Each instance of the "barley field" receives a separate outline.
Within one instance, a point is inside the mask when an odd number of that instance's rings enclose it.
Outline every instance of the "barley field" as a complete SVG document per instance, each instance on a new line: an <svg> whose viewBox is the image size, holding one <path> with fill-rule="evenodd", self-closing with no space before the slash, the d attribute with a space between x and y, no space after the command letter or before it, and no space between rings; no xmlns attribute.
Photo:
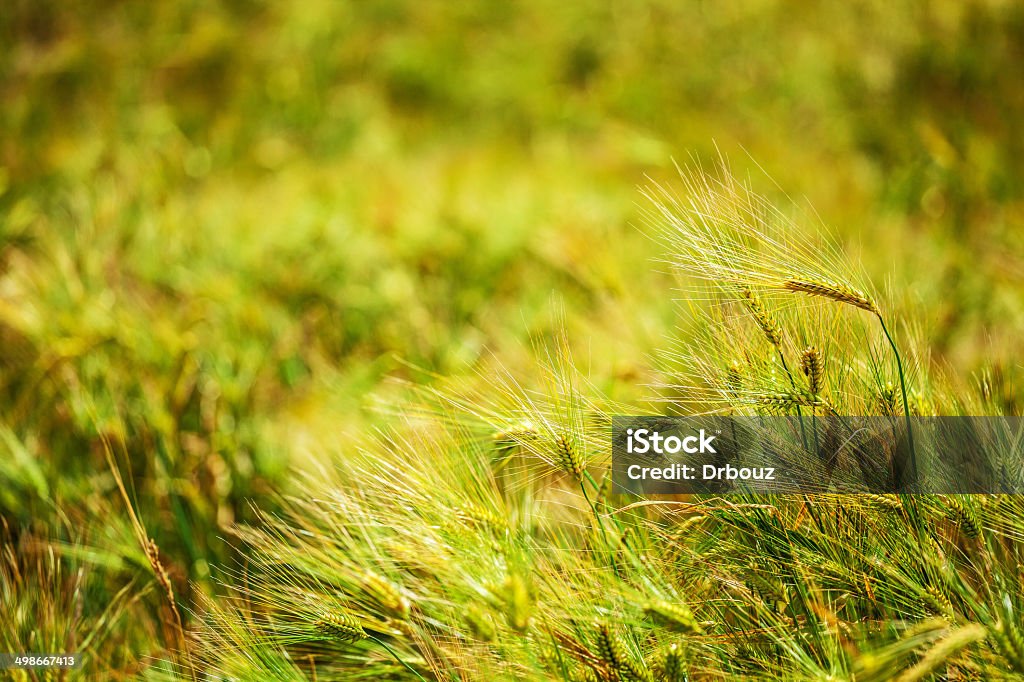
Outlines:
<svg viewBox="0 0 1024 682"><path fill-rule="evenodd" d="M792 493L635 497L611 485L611 426L614 415L790 416L826 442L828 418L871 415L907 425L900 446L914 453L912 420L944 416L1020 417L1024 406L1024 6L1011 0L624 2L339 0L183 2L7 0L0 9L0 676L15 680L851 680L1024 680L1024 498L1014 495ZM20 655L76 655L73 669L16 666Z"/></svg>

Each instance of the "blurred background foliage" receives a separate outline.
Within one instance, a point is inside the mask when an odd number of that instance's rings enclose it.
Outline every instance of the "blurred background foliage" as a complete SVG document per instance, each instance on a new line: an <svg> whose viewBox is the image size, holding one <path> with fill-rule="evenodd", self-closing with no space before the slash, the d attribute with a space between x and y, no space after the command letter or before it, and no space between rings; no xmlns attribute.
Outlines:
<svg viewBox="0 0 1024 682"><path fill-rule="evenodd" d="M673 160L714 162L717 145L759 190L812 207L875 277L890 281L902 305L924 320L934 359L966 375L983 370L1011 404L1024 322L1024 83L1024 5L994 0L841 3L774 0L579 2L249 1L179 2L7 0L0 16L0 516L10 528L9 546L35 538L67 548L84 546L68 529L90 527L89 551L63 552L61 561L99 566L113 595L144 566L103 456L103 438L113 438L141 514L188 602L188 584L207 590L213 566L233 559L222 530L249 515L249 500L272 508L275 492L293 492L291 469L316 466L323 444L357 437L384 419L373 406L402 392L386 380L486 372L489 351L529 373L525 342L552 334L556 298L587 371L605 392L626 400L637 398L651 373L647 357L670 335L686 335L655 245L636 230L637 183L674 177Z"/></svg>

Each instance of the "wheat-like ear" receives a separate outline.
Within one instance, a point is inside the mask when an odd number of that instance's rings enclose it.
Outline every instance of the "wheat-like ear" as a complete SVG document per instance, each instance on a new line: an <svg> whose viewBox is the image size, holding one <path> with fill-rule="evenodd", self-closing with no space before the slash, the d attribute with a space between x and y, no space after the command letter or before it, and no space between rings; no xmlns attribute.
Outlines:
<svg viewBox="0 0 1024 682"><path fill-rule="evenodd" d="M636 661L628 654L624 645L617 635L613 633L607 624L601 623L596 625L597 635L597 646L600 657L616 678L622 678L638 680L642 682L653 682L653 678L647 667L640 661Z"/></svg>
<svg viewBox="0 0 1024 682"><path fill-rule="evenodd" d="M673 603L665 601L653 601L644 606L644 612L659 624L668 629L688 634L702 634L702 629L687 606L681 603Z"/></svg>
<svg viewBox="0 0 1024 682"><path fill-rule="evenodd" d="M933 585L928 585L924 590L921 596L926 607L937 615L941 616L951 621L955 616L955 611L948 597L938 588Z"/></svg>
<svg viewBox="0 0 1024 682"><path fill-rule="evenodd" d="M973 510L962 502L956 495L950 495L944 498L946 509L946 515L963 534L967 538L975 539L981 536L981 525Z"/></svg>
<svg viewBox="0 0 1024 682"><path fill-rule="evenodd" d="M840 283L823 280L811 279L792 278L785 281L781 284L781 288L788 291L826 298L865 310L877 315L880 314L880 310L873 300L865 293L854 288Z"/></svg>
<svg viewBox="0 0 1024 682"><path fill-rule="evenodd" d="M803 406L810 407L824 407L825 403L812 394L796 391L791 392L772 392L756 393L748 397L756 404L767 407L782 408L790 408Z"/></svg>
<svg viewBox="0 0 1024 682"><path fill-rule="evenodd" d="M365 638L366 634L359 622L350 614L343 612L334 612L324 615L316 621L315 626L318 631L326 637L343 642L355 642Z"/></svg>
<svg viewBox="0 0 1024 682"><path fill-rule="evenodd" d="M403 620L409 617L411 605L410 601L398 587L385 578L369 571L363 571L358 577L358 582L365 593L370 597L384 610L392 616Z"/></svg>
<svg viewBox="0 0 1024 682"><path fill-rule="evenodd" d="M500 590L501 602L505 608L506 619L509 626L518 632L524 632L529 629L532 620L531 615L533 598L530 592L530 587L524 578L518 574L511 574L503 583Z"/></svg>
<svg viewBox="0 0 1024 682"><path fill-rule="evenodd" d="M824 375L824 367L820 351L811 346L803 351L801 355L801 367L808 382L808 389L811 394L816 396L821 393Z"/></svg>
<svg viewBox="0 0 1024 682"><path fill-rule="evenodd" d="M782 343L781 327L775 317L770 314L757 294L750 287L742 287L740 291L741 299L768 340L776 349L781 349Z"/></svg>
<svg viewBox="0 0 1024 682"><path fill-rule="evenodd" d="M660 663L660 678L666 682L682 682L686 676L683 660L678 644L673 644L668 647L663 656Z"/></svg>
<svg viewBox="0 0 1024 682"><path fill-rule="evenodd" d="M472 634L481 641L486 642L495 642L497 634L492 617L480 607L476 605L470 605L465 614L465 618L466 624Z"/></svg>
<svg viewBox="0 0 1024 682"><path fill-rule="evenodd" d="M571 476L578 481L582 481L582 476L584 469L584 462L574 438L570 435L560 433L555 435L553 444L554 450L554 460L562 471Z"/></svg>

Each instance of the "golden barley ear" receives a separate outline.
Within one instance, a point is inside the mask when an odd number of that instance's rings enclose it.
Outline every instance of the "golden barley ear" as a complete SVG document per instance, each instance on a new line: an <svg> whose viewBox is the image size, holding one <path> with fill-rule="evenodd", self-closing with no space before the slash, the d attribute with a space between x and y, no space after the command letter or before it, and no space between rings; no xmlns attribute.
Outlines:
<svg viewBox="0 0 1024 682"><path fill-rule="evenodd" d="M824 366L821 354L815 347L809 346L801 353L801 364L802 370L808 381L808 389L811 394L816 396L820 393L823 386L824 372Z"/></svg>
<svg viewBox="0 0 1024 682"><path fill-rule="evenodd" d="M458 507L454 510L455 516L461 521L469 525L486 530L499 537L504 535L509 531L509 527L505 520L499 517L490 511L471 502Z"/></svg>
<svg viewBox="0 0 1024 682"><path fill-rule="evenodd" d="M945 594L940 589L933 585L928 585L922 594L922 601L927 609L936 615L941 616L952 622L955 617L955 612L951 602Z"/></svg>
<svg viewBox="0 0 1024 682"><path fill-rule="evenodd" d="M926 678L930 679L933 672L945 665L963 649L968 646L985 639L988 634L982 625L972 623L955 630L940 640L912 667L907 669L897 678L897 682L917 682Z"/></svg>
<svg viewBox="0 0 1024 682"><path fill-rule="evenodd" d="M885 416L895 416L901 412L901 399L898 386L891 382L887 382L880 390L876 400L878 409L881 414Z"/></svg>
<svg viewBox="0 0 1024 682"><path fill-rule="evenodd" d="M159 557L159 549L154 539L149 538L144 545L145 554L149 562L169 604L176 609L176 602L173 587L169 575Z"/></svg>
<svg viewBox="0 0 1024 682"><path fill-rule="evenodd" d="M874 301L863 292L843 284L822 280L792 278L785 281L781 284L781 288L788 291L826 298L857 307L880 316L880 311Z"/></svg>
<svg viewBox="0 0 1024 682"><path fill-rule="evenodd" d="M726 388L730 396L734 398L739 395L743 388L743 374L742 367L739 362L733 361L726 371Z"/></svg>

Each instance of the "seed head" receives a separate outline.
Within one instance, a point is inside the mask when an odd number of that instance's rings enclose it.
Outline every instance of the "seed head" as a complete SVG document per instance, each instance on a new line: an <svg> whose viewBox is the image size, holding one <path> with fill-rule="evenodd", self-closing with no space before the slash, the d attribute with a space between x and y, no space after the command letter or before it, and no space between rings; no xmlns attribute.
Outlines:
<svg viewBox="0 0 1024 682"><path fill-rule="evenodd" d="M525 419L514 424L508 428L497 431L493 435L493 440L499 447L506 448L519 444L531 442L536 440L541 436L531 420Z"/></svg>
<svg viewBox="0 0 1024 682"><path fill-rule="evenodd" d="M584 468L583 460L575 443L575 439L564 434L556 434L554 441L554 449L555 461L559 467L563 472L572 476L578 480L581 479Z"/></svg>
<svg viewBox="0 0 1024 682"><path fill-rule="evenodd" d="M596 626L597 632L597 646L599 655L607 667L620 677L625 677L646 682L653 682L653 678L650 672L642 662L637 662L629 656L622 642L610 629L607 624L601 623Z"/></svg>
<svg viewBox="0 0 1024 682"><path fill-rule="evenodd" d="M793 278L782 283L781 288L788 291L826 298L842 303L848 304L876 314L880 313L876 304L864 293L851 287L841 284L824 280L797 279Z"/></svg>
<svg viewBox="0 0 1024 682"><path fill-rule="evenodd" d="M807 393L795 391L793 392L767 392L753 395L753 400L758 404L768 407L781 408L788 408L800 406L819 407L825 404L815 396Z"/></svg>
<svg viewBox="0 0 1024 682"><path fill-rule="evenodd" d="M742 389L743 380L742 367L738 362L733 361L730 365L726 372L726 387L730 395L735 396L739 394Z"/></svg>
<svg viewBox="0 0 1024 682"><path fill-rule="evenodd" d="M365 570L358 578L363 591L394 617L404 619L408 618L411 606L409 599L405 596L399 588L385 578Z"/></svg>
<svg viewBox="0 0 1024 682"><path fill-rule="evenodd" d="M810 346L801 353L801 365L803 372L807 378L809 392L816 397L821 391L824 374L824 368L820 352L814 346Z"/></svg>
<svg viewBox="0 0 1024 682"><path fill-rule="evenodd" d="M745 287L740 290L741 299L770 343L777 348L781 348L782 339L780 326L777 321L767 310L758 296L752 289Z"/></svg>
<svg viewBox="0 0 1024 682"><path fill-rule="evenodd" d="M649 602L644 608L644 612L655 621L667 629L688 634L702 634L702 629L693 616L691 611L685 604L660 601Z"/></svg>
<svg viewBox="0 0 1024 682"><path fill-rule="evenodd" d="M939 589L933 585L928 585L925 589L922 595L922 600L927 608L936 614L947 618L952 619L955 613L952 605L947 596Z"/></svg>
<svg viewBox="0 0 1024 682"><path fill-rule="evenodd" d="M1012 622L1012 620L1004 619L996 623L989 631L998 651L1009 664L1012 670L1019 673L1024 673L1024 638L1019 627Z"/></svg>
<svg viewBox="0 0 1024 682"><path fill-rule="evenodd" d="M510 627L519 632L524 632L529 628L531 620L532 598L529 587L525 580L519 574L512 574L505 581L501 589L503 600L506 610L506 619Z"/></svg>
<svg viewBox="0 0 1024 682"><path fill-rule="evenodd" d="M492 618L483 610L477 606L471 605L467 610L465 616L467 625L471 633L478 639L485 642L493 642L496 638L496 630Z"/></svg>
<svg viewBox="0 0 1024 682"><path fill-rule="evenodd" d="M959 529L966 537L973 539L980 537L981 533L981 525L973 510L968 507L953 494L945 498L946 512L947 516Z"/></svg>
<svg viewBox="0 0 1024 682"><path fill-rule="evenodd" d="M495 535L502 536L509 530L508 525L504 520L488 510L478 505L470 503L459 507L455 509L455 514L461 521L489 531Z"/></svg>
<svg viewBox="0 0 1024 682"><path fill-rule="evenodd" d="M887 382L880 390L877 399L878 406L881 413L886 416L892 416L897 414L902 411L900 405L901 401L899 389L893 382Z"/></svg>
<svg viewBox="0 0 1024 682"><path fill-rule="evenodd" d="M354 642L366 638L366 633L356 619L348 613L340 612L335 612L322 616L315 624L316 629L326 637L344 642Z"/></svg>
<svg viewBox="0 0 1024 682"><path fill-rule="evenodd" d="M667 649L664 654L661 664L661 679L667 682L682 682L685 678L685 673L682 654L679 648L678 644L672 644Z"/></svg>

